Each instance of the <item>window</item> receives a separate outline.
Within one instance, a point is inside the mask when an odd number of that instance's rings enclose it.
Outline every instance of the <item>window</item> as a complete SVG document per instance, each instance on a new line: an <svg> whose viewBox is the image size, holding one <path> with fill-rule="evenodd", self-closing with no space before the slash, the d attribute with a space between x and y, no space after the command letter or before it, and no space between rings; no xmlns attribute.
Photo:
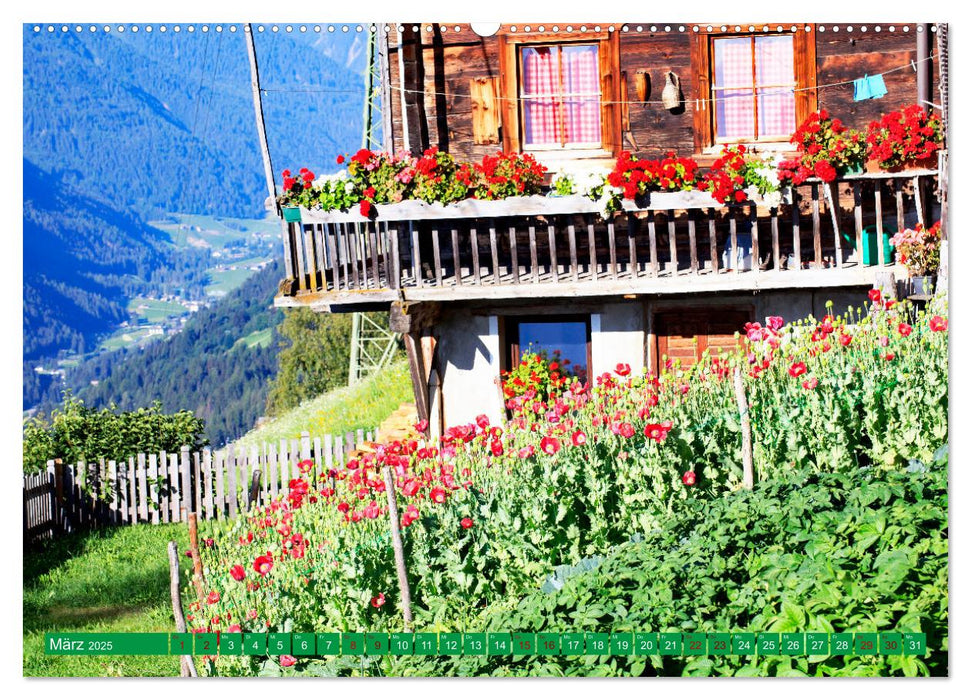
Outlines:
<svg viewBox="0 0 971 700"><path fill-rule="evenodd" d="M499 85L503 148L508 151L562 152L567 157L601 157L619 152L621 128L621 78L619 59L619 32L585 33L579 41L576 34L527 34L499 33Z"/></svg>
<svg viewBox="0 0 971 700"><path fill-rule="evenodd" d="M520 104L525 148L530 149L558 147L565 148L598 148L602 145L601 116L601 93L598 50L596 45L554 45L550 46L528 46L520 48L520 69L521 79Z"/></svg>
<svg viewBox="0 0 971 700"><path fill-rule="evenodd" d="M591 360L590 337L590 317L585 315L558 316L513 317L506 320L507 356L507 367L511 368L518 364L525 352L530 351L545 355L549 360L557 360L561 374L578 377L583 383L587 381Z"/></svg>
<svg viewBox="0 0 971 700"><path fill-rule="evenodd" d="M729 308L713 309L687 309L659 312L654 315L654 334L656 338L656 349L651 364L654 372L658 371L658 366L664 359L679 360L684 369L700 361L706 349L712 355L717 356L721 351L729 352L740 346L741 340L734 336L753 316L753 309Z"/></svg>
<svg viewBox="0 0 971 700"><path fill-rule="evenodd" d="M787 140L795 129L795 86L793 37L768 35L737 38L713 38L714 79L711 90L714 106L716 141L735 141Z"/></svg>
<svg viewBox="0 0 971 700"><path fill-rule="evenodd" d="M796 25L795 31L737 34L699 34L694 37L692 47L692 62L695 70L697 103L694 114L695 142L698 151L726 143L787 143L797 125L816 109L815 34L813 25Z"/></svg>

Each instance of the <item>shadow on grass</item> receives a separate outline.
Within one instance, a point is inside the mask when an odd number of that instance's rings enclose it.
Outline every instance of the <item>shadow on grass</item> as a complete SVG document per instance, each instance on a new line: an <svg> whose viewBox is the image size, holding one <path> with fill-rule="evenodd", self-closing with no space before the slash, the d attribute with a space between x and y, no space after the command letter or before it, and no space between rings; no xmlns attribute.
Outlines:
<svg viewBox="0 0 971 700"><path fill-rule="evenodd" d="M110 621L146 608L166 604L169 599L169 575L166 545L169 540L178 541L181 551L185 546L185 526L145 525L133 527L104 529L65 536L35 551L25 552L23 573L24 583L24 631L44 630L53 627L79 626Z"/></svg>

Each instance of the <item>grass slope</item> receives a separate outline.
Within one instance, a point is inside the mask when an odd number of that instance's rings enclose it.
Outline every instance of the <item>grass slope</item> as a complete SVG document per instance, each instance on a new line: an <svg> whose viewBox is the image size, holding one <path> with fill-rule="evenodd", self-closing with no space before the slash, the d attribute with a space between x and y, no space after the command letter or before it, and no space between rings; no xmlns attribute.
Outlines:
<svg viewBox="0 0 971 700"><path fill-rule="evenodd" d="M169 593L169 574L166 548L168 540L176 540L182 552L188 547L186 525L140 525L66 536L46 546L42 551L26 553L24 558L23 643L23 675L51 677L99 676L179 676L178 656L48 656L43 653L44 632L171 632L175 630Z"/></svg>
<svg viewBox="0 0 971 700"><path fill-rule="evenodd" d="M299 438L302 431L309 431L313 437L329 433L339 434L358 429L374 429L401 404L414 400L407 365L404 361L394 363L382 371L369 377L352 387L342 387L305 402L288 412L277 417L239 439L236 445L247 448L285 439Z"/></svg>

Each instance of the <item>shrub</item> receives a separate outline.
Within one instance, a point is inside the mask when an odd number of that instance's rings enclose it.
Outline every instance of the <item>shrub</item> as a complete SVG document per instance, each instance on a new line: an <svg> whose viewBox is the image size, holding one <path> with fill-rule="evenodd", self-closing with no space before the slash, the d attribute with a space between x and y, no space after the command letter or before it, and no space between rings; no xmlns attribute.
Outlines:
<svg viewBox="0 0 971 700"><path fill-rule="evenodd" d="M204 435L204 421L186 410L171 414L162 414L160 401L150 407L126 412L118 412L114 406L97 410L84 405L81 400L66 394L61 408L53 410L49 418L42 415L24 421L23 437L24 471L43 471L48 460L60 458L67 463L74 463L78 461L123 460L140 452L178 452L184 445L195 451L209 443Z"/></svg>

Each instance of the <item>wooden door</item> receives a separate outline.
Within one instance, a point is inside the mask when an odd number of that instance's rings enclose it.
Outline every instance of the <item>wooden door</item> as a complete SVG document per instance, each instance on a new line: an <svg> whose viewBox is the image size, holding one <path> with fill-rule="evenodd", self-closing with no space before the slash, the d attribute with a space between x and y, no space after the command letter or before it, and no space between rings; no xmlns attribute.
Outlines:
<svg viewBox="0 0 971 700"><path fill-rule="evenodd" d="M744 324L752 320L752 311L748 309L728 308L724 309L690 309L660 312L654 315L654 325L657 342L657 359L662 363L664 357L680 360L682 367L688 367L699 361L705 350L709 349L711 354L717 355L721 351L731 351L736 345L735 332L743 332Z"/></svg>

